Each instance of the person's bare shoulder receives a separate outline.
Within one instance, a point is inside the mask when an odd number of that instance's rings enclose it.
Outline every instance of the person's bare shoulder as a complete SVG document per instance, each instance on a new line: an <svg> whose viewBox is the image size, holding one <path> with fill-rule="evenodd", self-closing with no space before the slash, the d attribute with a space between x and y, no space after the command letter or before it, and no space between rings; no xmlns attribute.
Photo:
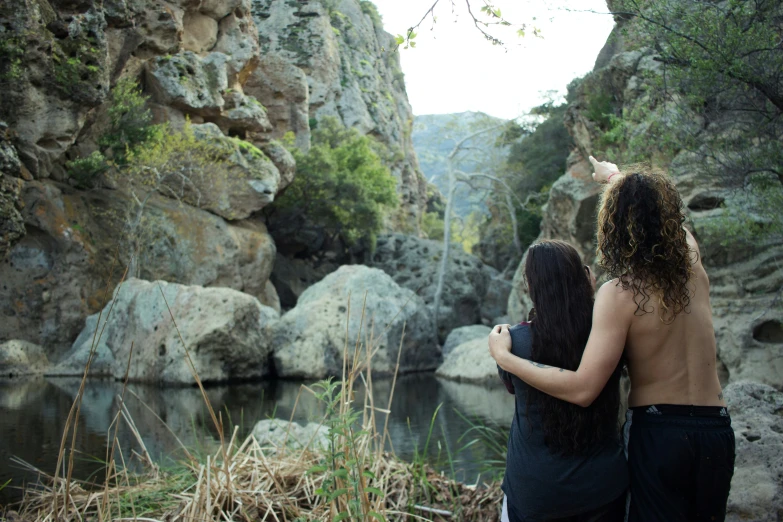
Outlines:
<svg viewBox="0 0 783 522"><path fill-rule="evenodd" d="M624 309L631 305L635 308L634 295L631 288L624 289L617 277L601 285L596 294L596 305L603 308L620 309Z"/></svg>
<svg viewBox="0 0 783 522"><path fill-rule="evenodd" d="M692 234L685 226L682 227L685 232L688 245L692 252L692 257L691 255L693 265L702 265L702 258L700 250L697 242Z"/></svg>

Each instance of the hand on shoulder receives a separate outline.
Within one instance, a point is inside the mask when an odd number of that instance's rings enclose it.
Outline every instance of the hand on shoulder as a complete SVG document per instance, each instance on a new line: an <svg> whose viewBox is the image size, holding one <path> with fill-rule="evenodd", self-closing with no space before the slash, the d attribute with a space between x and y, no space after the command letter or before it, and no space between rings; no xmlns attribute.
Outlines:
<svg viewBox="0 0 783 522"><path fill-rule="evenodd" d="M502 367L501 361L503 357L508 355L511 351L512 344L509 330L510 324L501 324L494 327L488 338L488 345L490 354L495 361Z"/></svg>

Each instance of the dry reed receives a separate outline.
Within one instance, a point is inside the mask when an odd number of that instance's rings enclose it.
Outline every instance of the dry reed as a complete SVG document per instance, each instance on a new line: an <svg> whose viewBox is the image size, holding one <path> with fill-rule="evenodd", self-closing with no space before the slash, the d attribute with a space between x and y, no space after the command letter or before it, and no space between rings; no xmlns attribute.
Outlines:
<svg viewBox="0 0 783 522"><path fill-rule="evenodd" d="M321 425L332 426L331 444L317 444L315 432L303 448L287 445L288 433L280 445L269 442L259 443L252 434L242 441L237 441L238 427L233 428L231 439L225 441L222 418L215 415L185 345L188 362L220 437L218 450L201 462L183 447L187 459L178 470L161 470L151 459L124 403L125 387L118 401L118 410L114 423L126 422L141 449L132 455L144 462L146 473L133 475L125 465L125 456L117 441L117 424L109 428L107 444L110 448L104 484L84 483L71 478L72 465L52 476L19 461L40 476L40 486L27 490L17 512L6 513L7 519L43 522L78 520L199 521L263 521L292 522L318 520L367 520L497 521L502 494L498 484L470 486L455 481L421 463L405 463L384 449L389 437L386 422L379 433L376 424L376 412L388 413L392 405L393 390L385 409L376 406L372 388L372 359L377 350L374 321L370 328L364 328L366 310L363 304L359 331L351 348L346 324L342 379L337 384L336 408L330 414L340 419L350 419L358 412L361 426L350 426L342 431L334 430L335 418L324 418ZM337 476L326 469L349 468L358 479L350 483L346 474ZM75 423L84 384L83 380L69 419ZM355 389L358 384L365 389L363 404L355 404ZM346 493L328 495L322 490L329 487ZM67 425L59 462L64 460ZM396 378L402 344L401 338L397 356ZM317 393L303 385L299 392ZM176 325L173 313L168 309L171 321ZM99 333L92 346L99 342Z"/></svg>

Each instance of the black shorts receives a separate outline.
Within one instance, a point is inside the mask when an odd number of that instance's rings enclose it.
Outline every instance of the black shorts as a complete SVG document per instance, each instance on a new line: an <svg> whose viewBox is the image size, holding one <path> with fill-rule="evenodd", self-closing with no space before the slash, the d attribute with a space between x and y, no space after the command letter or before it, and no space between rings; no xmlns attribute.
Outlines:
<svg viewBox="0 0 783 522"><path fill-rule="evenodd" d="M735 440L727 408L715 407L668 405L654 405L630 408L624 428L625 443L630 475L630 486L627 510L629 522L651 521L670 522L702 521L719 522L724 520L735 458Z"/></svg>

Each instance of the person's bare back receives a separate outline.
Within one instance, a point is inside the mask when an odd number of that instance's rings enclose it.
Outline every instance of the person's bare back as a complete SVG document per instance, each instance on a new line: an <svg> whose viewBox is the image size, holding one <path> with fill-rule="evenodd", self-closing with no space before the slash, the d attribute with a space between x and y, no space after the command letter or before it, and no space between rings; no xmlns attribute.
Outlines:
<svg viewBox="0 0 783 522"><path fill-rule="evenodd" d="M517 357L510 352L511 342L507 325L497 325L489 336L489 352L501 368L549 395L587 408L595 400L624 356L630 369L631 391L623 432L630 477L630 492L627 512L628 522L691 522L695 520L724 521L734 464L735 442L729 413L723 399L716 368L716 347L709 296L709 283L695 239L683 226L685 219L682 200L671 180L662 173L643 169L624 176L615 165L590 158L595 168L594 179L610 183L603 192L598 215L598 249L601 267L613 278L596 292L591 332L577 369L551 367Z"/></svg>
<svg viewBox="0 0 783 522"><path fill-rule="evenodd" d="M687 233L689 246L693 249L693 274L689 283L691 297L688 309L679 314L667 325L656 308L657 298L653 295L646 307L651 313L635 314L637 307L632 290L616 286L617 298L633 315L626 339L625 350L632 386L629 402L630 407L654 404L674 404L716 406L725 406L716 368L716 346L709 295L709 280L702 263L697 244L691 234Z"/></svg>

